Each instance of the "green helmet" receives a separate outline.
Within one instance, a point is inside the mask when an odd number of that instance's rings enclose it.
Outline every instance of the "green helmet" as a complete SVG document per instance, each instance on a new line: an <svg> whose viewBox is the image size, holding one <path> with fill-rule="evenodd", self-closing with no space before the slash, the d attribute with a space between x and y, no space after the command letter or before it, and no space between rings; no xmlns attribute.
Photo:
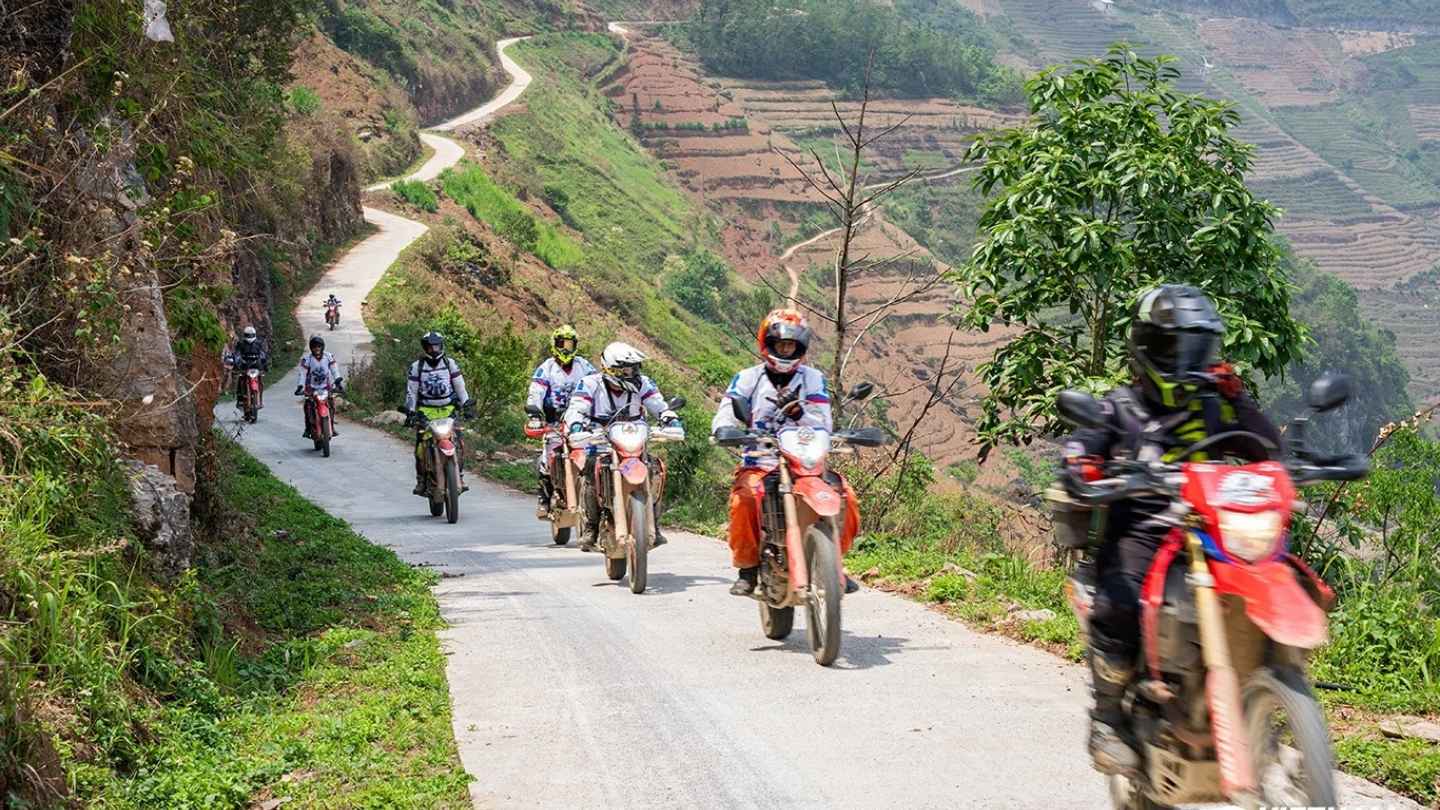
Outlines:
<svg viewBox="0 0 1440 810"><path fill-rule="evenodd" d="M555 329L551 335L551 354L561 365L569 365L575 357L578 349L578 334L572 325L566 324Z"/></svg>

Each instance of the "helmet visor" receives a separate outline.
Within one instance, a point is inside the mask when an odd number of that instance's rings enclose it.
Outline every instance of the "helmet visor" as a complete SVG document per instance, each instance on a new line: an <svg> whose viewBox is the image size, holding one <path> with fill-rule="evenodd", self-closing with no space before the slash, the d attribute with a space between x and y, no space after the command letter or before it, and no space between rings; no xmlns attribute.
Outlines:
<svg viewBox="0 0 1440 810"><path fill-rule="evenodd" d="M1179 378L1204 371L1217 362L1220 344L1220 334L1207 330L1183 330L1156 335L1149 349L1151 361L1162 374Z"/></svg>

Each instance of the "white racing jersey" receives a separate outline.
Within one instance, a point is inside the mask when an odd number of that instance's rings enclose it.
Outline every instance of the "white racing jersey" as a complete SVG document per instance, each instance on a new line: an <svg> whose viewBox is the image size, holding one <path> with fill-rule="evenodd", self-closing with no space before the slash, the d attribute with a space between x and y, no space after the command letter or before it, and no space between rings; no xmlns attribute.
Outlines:
<svg viewBox="0 0 1440 810"><path fill-rule="evenodd" d="M722 398L712 422L712 434L722 426L767 431L776 429L777 409L774 401L782 391L771 380L764 365L757 365L744 369L735 375ZM828 431L833 431L833 420L827 381L823 373L814 367L802 364L796 368L790 379L783 387L784 392L796 391L804 411L798 420L786 418L785 423ZM752 425L741 424L735 417L731 405L732 399L750 402ZM766 468L774 466L774 462L752 454L743 454L741 462L744 467Z"/></svg>
<svg viewBox="0 0 1440 810"><path fill-rule="evenodd" d="M297 381L297 386L308 388L313 391L326 390L333 390L338 376L338 371L335 359L331 352L323 352L322 357L317 359L308 350L300 360Z"/></svg>
<svg viewBox="0 0 1440 810"><path fill-rule="evenodd" d="M568 371L553 357L547 359L537 367L530 381L526 407L537 407L560 418L565 414L573 393L584 378L597 372L594 367L586 358L575 356Z"/></svg>

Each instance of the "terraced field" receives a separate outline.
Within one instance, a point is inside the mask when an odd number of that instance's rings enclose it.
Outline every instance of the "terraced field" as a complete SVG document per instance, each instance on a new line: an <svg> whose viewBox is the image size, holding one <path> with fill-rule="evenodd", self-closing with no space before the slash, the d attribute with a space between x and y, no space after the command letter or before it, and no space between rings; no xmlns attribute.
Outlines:
<svg viewBox="0 0 1440 810"><path fill-rule="evenodd" d="M815 231L801 230L805 221L822 211L822 200L785 159L812 165L806 146L825 154L837 132L832 103L853 121L859 104L840 99L818 82L751 82L710 77L671 44L637 26L629 33L630 62L606 87L617 123L635 133L689 192L726 223L724 238L727 256L746 276L763 276L781 290L789 283L778 261L784 247ZM851 379L868 378L890 392L891 414L901 425L924 404L924 383L938 373L951 331L943 321L954 305L954 290L944 285L905 305L863 341L852 359ZM869 125L905 124L875 152L867 182L877 182L916 167L937 174L956 168L976 131L1017 121L1015 116L941 100L882 100L871 104ZM917 445L942 464L973 456L966 397L954 397L933 415ZM911 237L877 212L864 222L858 249L876 256L906 255L909 262L926 263L933 259ZM885 301L910 282L908 262L861 276L852 286L859 312ZM833 262L836 239L823 238L797 251L785 264L806 275L802 289L817 290ZM969 367L992 354L1000 336L961 332L954 334L950 367ZM1004 485L1005 464L985 473ZM936 182L964 182L963 175Z"/></svg>

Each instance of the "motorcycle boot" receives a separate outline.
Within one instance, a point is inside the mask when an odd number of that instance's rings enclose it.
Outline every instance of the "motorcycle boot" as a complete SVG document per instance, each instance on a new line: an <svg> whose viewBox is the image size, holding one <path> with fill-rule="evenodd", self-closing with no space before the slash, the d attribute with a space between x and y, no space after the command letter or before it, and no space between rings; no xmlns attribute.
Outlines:
<svg viewBox="0 0 1440 810"><path fill-rule="evenodd" d="M552 497L551 486L551 482L548 475L541 475L539 479L537 498L536 517L541 520L548 519L551 513L551 503Z"/></svg>
<svg viewBox="0 0 1440 810"><path fill-rule="evenodd" d="M1134 676L1134 665L1131 659L1106 655L1093 649L1089 657L1092 677L1092 695L1094 700L1087 747L1096 770L1107 775L1135 775L1139 768L1139 758L1130 739L1129 724L1122 705L1127 688Z"/></svg>
<svg viewBox="0 0 1440 810"><path fill-rule="evenodd" d="M754 566L739 569L737 578L730 588L730 594L737 596L752 596L757 586L759 567Z"/></svg>
<svg viewBox="0 0 1440 810"><path fill-rule="evenodd" d="M426 496L427 480L422 462L417 455L415 463L416 484L411 493L418 496Z"/></svg>
<svg viewBox="0 0 1440 810"><path fill-rule="evenodd" d="M579 547L582 552L594 552L597 548L597 543L599 527L598 522L591 524L588 520L583 528L581 540Z"/></svg>

